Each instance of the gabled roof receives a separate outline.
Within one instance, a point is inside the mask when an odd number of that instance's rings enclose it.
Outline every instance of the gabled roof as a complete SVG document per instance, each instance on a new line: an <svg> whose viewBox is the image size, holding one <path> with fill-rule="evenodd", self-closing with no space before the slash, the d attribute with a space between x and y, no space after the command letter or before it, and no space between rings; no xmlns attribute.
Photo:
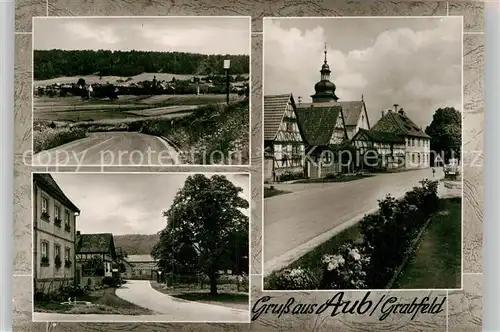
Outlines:
<svg viewBox="0 0 500 332"><path fill-rule="evenodd" d="M404 144L405 142L405 137L400 134L399 134L392 132L387 132L368 130L360 128L359 130L353 138L355 141L358 137L362 135L366 135L368 138L374 142L383 143L393 143Z"/></svg>
<svg viewBox="0 0 500 332"><path fill-rule="evenodd" d="M348 126L355 126L357 125L362 114L365 113L364 108L364 101L341 101L343 102L338 102L342 107L342 109L345 121L345 125Z"/></svg>
<svg viewBox="0 0 500 332"><path fill-rule="evenodd" d="M75 212L81 212L64 193L50 174L46 173L33 173L33 182L52 195L64 204Z"/></svg>
<svg viewBox="0 0 500 332"><path fill-rule="evenodd" d="M341 112L342 108L339 106L329 106L325 107L311 106L307 108L299 108L297 111L299 127L304 136L304 140L311 146L326 146L330 144L330 141L333 135L337 120Z"/></svg>
<svg viewBox="0 0 500 332"><path fill-rule="evenodd" d="M150 255L129 255L127 259L130 263L149 262L155 262L155 259Z"/></svg>
<svg viewBox="0 0 500 332"><path fill-rule="evenodd" d="M384 115L372 128L373 131L377 131L390 132L397 133L405 136L409 136L425 138L431 138L421 130L404 112L400 112L388 111Z"/></svg>
<svg viewBox="0 0 500 332"><path fill-rule="evenodd" d="M287 94L273 95L268 95L264 96L264 140L274 140L276 136L285 113L288 102L291 100L294 106L293 97L291 93Z"/></svg>
<svg viewBox="0 0 500 332"><path fill-rule="evenodd" d="M342 111L345 123L345 126L356 126L358 123L361 115L365 113L365 106L364 101L337 101L335 105L339 105L342 107ZM314 103L301 103L297 105L297 109L308 108ZM368 116L367 119L368 122Z"/></svg>
<svg viewBox="0 0 500 332"><path fill-rule="evenodd" d="M110 253L114 257L116 256L116 252L114 244L113 235L110 233L99 233L95 234L83 234L77 235L76 246L76 254L93 253Z"/></svg>

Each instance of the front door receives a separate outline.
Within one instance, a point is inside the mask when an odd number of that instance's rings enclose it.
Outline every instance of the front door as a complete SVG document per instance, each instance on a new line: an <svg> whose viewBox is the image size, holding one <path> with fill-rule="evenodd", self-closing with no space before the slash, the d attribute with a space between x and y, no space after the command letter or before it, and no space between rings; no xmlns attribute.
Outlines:
<svg viewBox="0 0 500 332"><path fill-rule="evenodd" d="M76 285L80 285L81 279L81 269L79 268L77 268L76 271L75 279Z"/></svg>

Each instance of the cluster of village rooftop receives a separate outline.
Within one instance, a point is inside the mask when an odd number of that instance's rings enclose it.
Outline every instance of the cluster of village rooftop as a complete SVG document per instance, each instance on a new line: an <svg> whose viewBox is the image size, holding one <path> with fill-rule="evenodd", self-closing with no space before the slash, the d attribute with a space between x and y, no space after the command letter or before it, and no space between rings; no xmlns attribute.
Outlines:
<svg viewBox="0 0 500 332"><path fill-rule="evenodd" d="M269 182L277 182L287 174L315 178L323 177L329 174L337 174L363 168L363 163L347 165L333 158L333 151L344 143L349 142L357 151L356 155L362 155L369 150L375 152L376 159L375 163L377 168L386 169L402 168L400 169L425 168L430 166L430 137L409 118L402 108L395 104L394 108L382 113L381 117L374 125L370 124L363 95L359 101L340 101L335 93L336 87L330 80L330 71L325 52L325 59L321 69L321 80L314 85L315 93L312 97L312 103L301 103L300 98L296 101L291 93L264 96L264 181ZM355 163L355 158L350 158L351 163Z"/></svg>
<svg viewBox="0 0 500 332"><path fill-rule="evenodd" d="M76 218L80 212L77 206L69 200L50 174L44 173L34 173L33 178L33 197L34 211L33 216L34 238L33 267L34 285L38 291L49 293L65 285L78 285L82 287L93 287L102 285L104 277L117 277L123 279L146 279L155 280L159 269L156 261L149 255L128 255L120 248L115 246L112 233L82 234L76 230ZM97 268L104 272L85 271L85 263L97 258L103 265Z"/></svg>

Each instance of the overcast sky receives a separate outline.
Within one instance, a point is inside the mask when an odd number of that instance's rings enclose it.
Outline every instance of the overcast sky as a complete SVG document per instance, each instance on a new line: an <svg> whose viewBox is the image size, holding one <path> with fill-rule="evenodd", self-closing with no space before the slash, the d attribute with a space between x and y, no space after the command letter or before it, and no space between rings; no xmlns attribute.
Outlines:
<svg viewBox="0 0 500 332"><path fill-rule="evenodd" d="M77 229L83 233L111 233L115 235L132 234L155 234L166 226L166 220L161 213L169 209L178 190L182 188L189 174L153 174L149 173L129 174L115 174L96 173L92 174L72 173L52 173L53 178L71 201L81 210L81 214L77 218ZM226 174L227 178L237 186L243 189L242 196L250 202L249 176L244 174ZM249 215L249 211L245 210L244 214ZM205 174L209 176L214 174Z"/></svg>
<svg viewBox="0 0 500 332"><path fill-rule="evenodd" d="M331 72L330 80L337 86L336 93L340 101L360 100L363 94L371 125L378 121L382 111L393 108L392 104L399 104L416 124L425 128L432 120L432 116L437 108L450 106L462 111L462 17L438 18L397 18L348 18L264 19L264 88L265 94L293 93L296 100L300 95L303 102L311 102L310 95L314 94L314 84L320 80L320 71L324 58L324 47L327 42L328 62Z"/></svg>
<svg viewBox="0 0 500 332"><path fill-rule="evenodd" d="M57 18L34 18L34 49L39 50L59 49L68 50L129 50L158 51L162 52L171 51L187 52L207 54L217 54L250 55L250 20L246 17L232 17L222 18L218 17L176 18L163 17L153 18L130 17L126 18L109 18L105 17L91 18Z"/></svg>

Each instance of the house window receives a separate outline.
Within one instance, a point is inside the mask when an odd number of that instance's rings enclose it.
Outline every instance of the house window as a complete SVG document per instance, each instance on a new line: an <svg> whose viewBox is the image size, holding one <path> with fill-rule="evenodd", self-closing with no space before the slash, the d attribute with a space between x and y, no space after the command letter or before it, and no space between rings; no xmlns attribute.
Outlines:
<svg viewBox="0 0 500 332"><path fill-rule="evenodd" d="M49 243L46 241L41 241L40 245L41 249L41 253L40 264L42 266L48 266L49 264Z"/></svg>
<svg viewBox="0 0 500 332"><path fill-rule="evenodd" d="M69 248L65 248L65 261L71 261L71 249Z"/></svg>
<svg viewBox="0 0 500 332"><path fill-rule="evenodd" d="M65 231L70 232L71 229L70 224L70 212L67 210L65 210L65 220L64 218L65 226Z"/></svg>
<svg viewBox="0 0 500 332"><path fill-rule="evenodd" d="M41 201L42 205L42 213L48 213L48 199L44 197L43 196Z"/></svg>
<svg viewBox="0 0 500 332"><path fill-rule="evenodd" d="M41 257L44 258L48 258L48 248L49 250L48 246L49 246L48 242L43 241L42 243L41 241Z"/></svg>
<svg viewBox="0 0 500 332"><path fill-rule="evenodd" d="M56 244L54 244L54 258L57 257L61 258L61 249L60 245Z"/></svg>
<svg viewBox="0 0 500 332"><path fill-rule="evenodd" d="M56 205L54 207L54 218L56 219L60 219L60 207Z"/></svg>

